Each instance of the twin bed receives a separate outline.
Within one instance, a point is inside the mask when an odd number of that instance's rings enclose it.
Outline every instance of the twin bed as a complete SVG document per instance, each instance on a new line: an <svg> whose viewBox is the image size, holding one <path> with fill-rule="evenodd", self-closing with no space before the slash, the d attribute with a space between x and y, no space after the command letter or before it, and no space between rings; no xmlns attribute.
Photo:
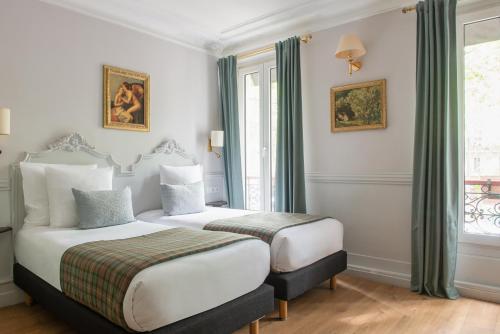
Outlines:
<svg viewBox="0 0 500 334"><path fill-rule="evenodd" d="M253 291L260 287L269 273L269 250L263 242L253 239L239 242L214 250L180 258L153 266L138 273L133 279L129 286L123 302L123 311L127 326L134 331L150 331L206 311L235 299ZM64 228L36 227L20 230L16 237L15 252L18 265L31 272L57 290L61 292L60 275L60 266L63 253L73 246L99 240L111 240L131 238L164 230L169 228L159 225L140 222L128 223L130 224L87 230Z"/></svg>
<svg viewBox="0 0 500 334"><path fill-rule="evenodd" d="M36 301L60 316L82 332L104 331L115 334L130 331L161 333L228 333L250 323L250 333L258 333L258 319L274 310L274 296L280 300L280 318L287 319L287 302L329 278L333 288L335 275L346 269L346 256L342 242L342 224L330 217L310 223L283 229L276 234L269 245L259 239L241 235L229 243L170 258L166 261L156 263L138 272L128 284L120 310L124 322L122 326L90 303L84 306L61 287L62 275L67 272L63 258L70 250L87 245L105 245L120 241L178 232L195 233L191 239L203 240L205 235L215 236L218 232L224 238L226 232L200 231L208 224L219 219L251 215L249 211L218 208L209 208L197 214L166 216L160 210L158 165L186 166L196 163L174 141L168 141L157 147L153 154L142 155L137 163L127 170L121 170L110 155L98 153L79 134L72 134L49 146L49 151L27 155L25 162L57 164L96 164L100 167L114 167L113 188L131 187L135 212L139 214L135 223L86 230L45 226L23 228L24 212L21 174L17 166L12 169L13 191L13 225L15 233L15 252L14 281ZM89 277L93 277L93 269L89 269Z"/></svg>
<svg viewBox="0 0 500 334"><path fill-rule="evenodd" d="M330 279L330 285L333 290L336 284L335 275L346 269L347 261L347 255L343 248L343 225L337 220L330 218L325 218L314 222L283 229L277 232L270 244L270 258L271 271L266 282L275 287L275 296L279 301L279 316L284 321L288 315L288 301L297 297L325 280ZM170 227L187 227L201 230L211 223L226 219L254 215L253 211L211 207L206 207L205 211L199 213L170 216L164 215L163 210L152 210L141 213L136 217L140 220Z"/></svg>

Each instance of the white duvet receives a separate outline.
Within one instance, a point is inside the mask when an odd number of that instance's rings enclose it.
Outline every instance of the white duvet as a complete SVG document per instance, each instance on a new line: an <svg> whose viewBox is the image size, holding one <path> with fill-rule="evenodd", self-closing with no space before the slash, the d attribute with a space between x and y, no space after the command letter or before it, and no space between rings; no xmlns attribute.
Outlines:
<svg viewBox="0 0 500 334"><path fill-rule="evenodd" d="M309 265L327 256L337 252L343 249L343 225L337 220L331 218L327 218L316 222L283 229L276 234L271 244L271 269L275 272L291 272ZM212 207L206 207L206 210L200 213L171 216L164 216L162 210L156 210L144 212L138 216L139 220L173 227L179 227L180 226L201 229L207 224L218 219L237 217L254 213L254 211L241 210Z"/></svg>
<svg viewBox="0 0 500 334"><path fill-rule="evenodd" d="M135 276L126 294L123 306L124 315L128 326L135 331L150 331L218 306L252 291L262 284L269 272L269 246L260 240L245 240L214 250L184 257L149 267ZM61 290L59 278L60 261L65 250L79 244L92 241L128 238L156 232L170 227L142 222L135 222L128 224L89 230L66 228L34 227L21 229L17 234L15 244L15 253L17 261L23 266L57 289Z"/></svg>

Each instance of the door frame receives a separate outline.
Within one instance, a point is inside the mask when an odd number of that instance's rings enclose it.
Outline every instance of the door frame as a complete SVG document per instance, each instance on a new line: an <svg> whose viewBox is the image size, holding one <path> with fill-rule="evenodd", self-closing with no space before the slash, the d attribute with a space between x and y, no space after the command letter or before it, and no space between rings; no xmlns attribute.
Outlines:
<svg viewBox="0 0 500 334"><path fill-rule="evenodd" d="M247 208L246 169L246 119L245 96L245 76L254 73L259 73L260 123L261 127L259 136L260 154L260 168L261 174L260 187L261 191L260 202L261 209L265 211L272 211L272 184L271 161L271 88L271 69L276 67L275 60L268 60L257 64L242 65L238 67L238 105L240 112L240 117L239 121L240 129L240 146L242 154L242 179L245 196L245 208Z"/></svg>

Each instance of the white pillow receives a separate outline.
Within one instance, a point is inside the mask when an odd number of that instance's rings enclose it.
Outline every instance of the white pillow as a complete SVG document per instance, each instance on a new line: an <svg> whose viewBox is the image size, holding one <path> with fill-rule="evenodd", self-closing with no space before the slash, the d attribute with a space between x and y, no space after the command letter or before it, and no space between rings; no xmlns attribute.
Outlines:
<svg viewBox="0 0 500 334"><path fill-rule="evenodd" d="M49 201L50 223L50 227L76 227L79 221L78 216L76 203L72 192L72 188L84 191L93 191L112 190L113 167L90 170L71 171L48 167L46 171L47 188Z"/></svg>
<svg viewBox="0 0 500 334"><path fill-rule="evenodd" d="M182 185L191 184L203 181L203 169L201 165L182 166L178 166L160 165L160 184L178 185Z"/></svg>
<svg viewBox="0 0 500 334"><path fill-rule="evenodd" d="M24 220L25 226L48 226L50 222L49 209L49 203L46 182L46 167L56 168L62 170L85 170L96 169L98 165L73 165L51 164L24 162L20 162L20 167L23 180L23 186L24 200L26 215Z"/></svg>

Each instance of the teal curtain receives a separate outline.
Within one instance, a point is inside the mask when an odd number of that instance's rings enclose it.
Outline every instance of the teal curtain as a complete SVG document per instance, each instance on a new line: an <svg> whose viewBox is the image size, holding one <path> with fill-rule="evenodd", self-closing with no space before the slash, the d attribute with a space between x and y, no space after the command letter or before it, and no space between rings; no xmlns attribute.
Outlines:
<svg viewBox="0 0 500 334"><path fill-rule="evenodd" d="M278 105L276 151L276 183L275 210L281 212L293 212L306 213L305 191L302 124L301 70L300 65L300 37L294 37L284 41L276 43L277 81L277 95Z"/></svg>
<svg viewBox="0 0 500 334"><path fill-rule="evenodd" d="M458 175L458 117L456 31L456 0L427 0L417 4L417 54L416 93L417 97L414 148L414 165L412 211L412 268L411 287L413 291L430 295L454 299L458 297L458 293L454 286L457 250L459 176Z"/></svg>
<svg viewBox="0 0 500 334"><path fill-rule="evenodd" d="M224 138L223 157L224 161L226 190L228 198L228 206L232 208L243 209L244 204L241 161L239 127L238 102L237 79L237 61L235 56L229 56L218 60L219 96L220 112L222 119L222 123L224 134Z"/></svg>

